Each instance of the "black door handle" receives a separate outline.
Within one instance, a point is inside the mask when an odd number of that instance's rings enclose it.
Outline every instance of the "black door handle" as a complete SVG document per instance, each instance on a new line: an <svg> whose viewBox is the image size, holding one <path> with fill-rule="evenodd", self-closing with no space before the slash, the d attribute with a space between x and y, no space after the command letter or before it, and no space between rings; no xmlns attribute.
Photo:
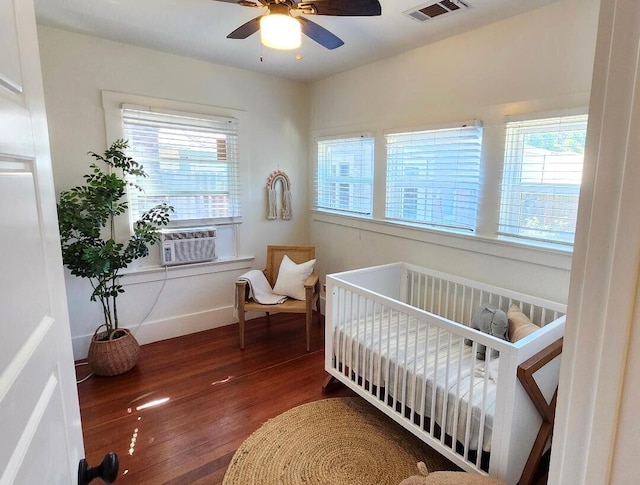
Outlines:
<svg viewBox="0 0 640 485"><path fill-rule="evenodd" d="M105 456L100 464L96 467L91 467L85 459L80 460L78 470L78 485L87 485L96 478L101 478L104 483L110 484L116 480L118 473L119 465L118 458L116 453L110 452Z"/></svg>

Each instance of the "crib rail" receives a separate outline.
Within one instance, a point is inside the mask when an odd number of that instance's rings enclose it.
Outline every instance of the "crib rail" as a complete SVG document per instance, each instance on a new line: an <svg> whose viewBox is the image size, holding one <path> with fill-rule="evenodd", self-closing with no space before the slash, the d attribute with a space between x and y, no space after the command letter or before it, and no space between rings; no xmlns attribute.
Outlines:
<svg viewBox="0 0 640 485"><path fill-rule="evenodd" d="M538 332L558 333L553 327L563 315L563 306L557 304L402 263L327 276L327 316L325 369L332 375L467 471L488 474L490 467L502 470L501 475L507 473L500 461L506 461L511 437L506 435L510 423L500 422L501 414L509 415L505 401L514 400L517 365L537 351L535 345L513 344L469 328L472 314L479 305L486 304L507 310L514 302L535 322L549 327ZM478 357L478 345L486 345L485 361Z"/></svg>
<svg viewBox="0 0 640 485"><path fill-rule="evenodd" d="M499 308L506 312L513 304L517 305L530 319L541 327L556 320L565 313L565 306L554 302L525 295L505 289L495 287L433 271L426 272L423 268L410 265L405 265L403 277L406 281L403 301L410 305L438 315L453 321L469 325L474 311L481 305L487 305L495 308Z"/></svg>

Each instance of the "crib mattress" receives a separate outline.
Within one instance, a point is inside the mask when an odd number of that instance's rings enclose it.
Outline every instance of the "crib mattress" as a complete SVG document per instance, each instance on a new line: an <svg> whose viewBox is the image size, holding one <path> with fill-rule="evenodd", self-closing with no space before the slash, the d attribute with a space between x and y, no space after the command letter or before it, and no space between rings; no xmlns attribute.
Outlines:
<svg viewBox="0 0 640 485"><path fill-rule="evenodd" d="M468 450L478 450L478 444L482 441L482 451L490 451L496 395L496 374L485 372L485 368L496 368L490 360L486 362L477 359L471 346L465 344L462 337L397 311L385 311L357 319L351 319L335 327L333 335L334 353L338 363L347 367L354 373L387 392L390 397L404 404L413 412L438 424L448 436L454 437Z"/></svg>

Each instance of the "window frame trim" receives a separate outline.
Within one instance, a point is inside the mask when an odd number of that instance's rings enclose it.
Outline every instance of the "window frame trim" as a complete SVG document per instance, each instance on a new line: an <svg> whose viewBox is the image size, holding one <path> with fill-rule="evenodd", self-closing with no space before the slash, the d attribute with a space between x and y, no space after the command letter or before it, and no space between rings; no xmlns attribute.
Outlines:
<svg viewBox="0 0 640 485"><path fill-rule="evenodd" d="M547 111L533 112L519 114L505 115L502 121L506 128L507 123L523 122L532 121L540 119L557 118L585 115L589 115L589 106L583 106L581 107L577 107L565 109L551 110Z"/></svg>
<svg viewBox="0 0 640 485"><path fill-rule="evenodd" d="M381 234L406 240L410 240L472 252L484 255L500 257L517 261L538 264L562 270L570 270L571 266L572 254L571 248L559 247L551 247L547 245L525 244L513 239L493 237L484 235L451 231L414 224L406 224L391 220L384 220L376 218L366 218L345 214L331 213L312 209L310 212L312 221L350 228L356 227L360 230L368 231L372 233ZM546 254L542 263L540 258L541 254ZM353 225L356 220L358 225Z"/></svg>
<svg viewBox="0 0 640 485"><path fill-rule="evenodd" d="M416 125L402 128L393 128L382 130L381 134L385 140L387 135L396 135L407 134L415 132L434 131L468 127L475 126L481 128L485 126L480 118L472 118L472 119L453 122L454 121L448 122L424 125Z"/></svg>

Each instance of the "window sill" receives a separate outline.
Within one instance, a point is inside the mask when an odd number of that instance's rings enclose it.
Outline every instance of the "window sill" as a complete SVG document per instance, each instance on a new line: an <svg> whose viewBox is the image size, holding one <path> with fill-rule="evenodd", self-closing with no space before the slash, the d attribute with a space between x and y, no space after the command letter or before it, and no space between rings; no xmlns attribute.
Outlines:
<svg viewBox="0 0 640 485"><path fill-rule="evenodd" d="M251 268L255 257L253 256L247 256L243 257L237 257L204 262L170 266L147 266L126 270L121 273L121 282L124 286L129 285L141 284L169 279L175 279L200 275L247 269Z"/></svg>
<svg viewBox="0 0 640 485"><path fill-rule="evenodd" d="M406 224L370 218L363 218L338 214L316 211L311 211L313 221L336 225L417 241L498 257L550 267L569 271L571 267L572 252L568 250L531 246L509 240L438 230Z"/></svg>

